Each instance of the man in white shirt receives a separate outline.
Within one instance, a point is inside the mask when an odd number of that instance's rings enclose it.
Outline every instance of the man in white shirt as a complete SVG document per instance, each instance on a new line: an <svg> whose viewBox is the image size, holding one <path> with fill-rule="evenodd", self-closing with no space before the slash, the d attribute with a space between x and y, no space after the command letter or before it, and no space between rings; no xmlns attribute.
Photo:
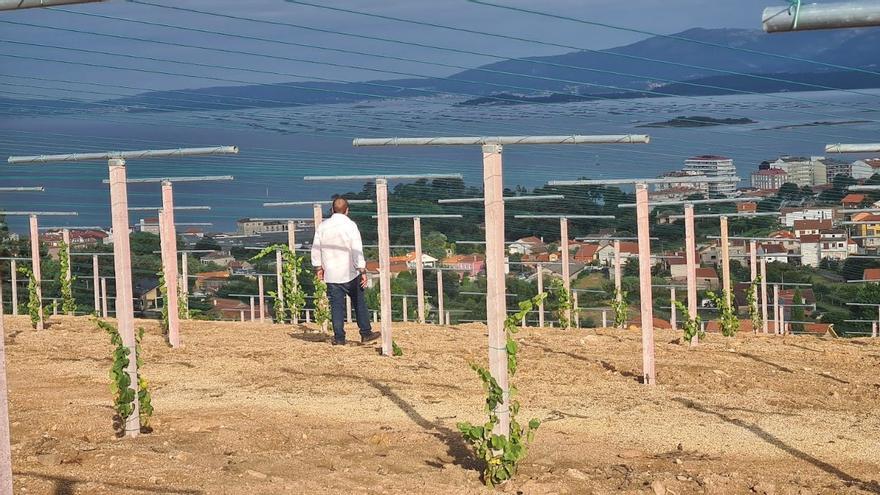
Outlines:
<svg viewBox="0 0 880 495"><path fill-rule="evenodd" d="M361 236L357 226L348 216L349 205L347 200L341 197L334 200L332 206L332 216L320 224L316 231L311 250L311 260L319 278L326 283L331 309L331 316L334 333L333 345L343 345L347 342L344 327L346 305L345 298L351 299L361 336L361 342L365 343L377 340L381 334L372 330L364 290L367 284L366 267Z"/></svg>

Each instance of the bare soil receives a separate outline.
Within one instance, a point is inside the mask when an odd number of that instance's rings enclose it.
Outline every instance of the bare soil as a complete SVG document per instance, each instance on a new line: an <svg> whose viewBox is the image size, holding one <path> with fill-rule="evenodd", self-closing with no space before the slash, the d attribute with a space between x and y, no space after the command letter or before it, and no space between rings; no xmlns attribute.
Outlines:
<svg viewBox="0 0 880 495"><path fill-rule="evenodd" d="M331 347L314 328L248 323L182 322L183 349L167 348L155 322L144 320L144 374L151 383L155 412L152 432L131 440L114 437L108 377L110 347L106 335L85 318L54 317L48 331L31 331L24 316L5 318L16 494L203 494L364 493L491 494L480 482L478 468L454 425L460 421L484 422L483 391L468 363L486 361L487 339L484 325L438 327L394 324L394 338L404 351L403 357L379 357L374 346ZM880 493L880 340L740 335L734 339L711 335L695 350L679 344L674 332L660 329L655 337L659 386L640 385L641 363L640 336L638 330L531 329L520 332L520 369L514 380L520 392L523 421L536 416L543 422L515 481L497 489L506 493L827 494Z"/></svg>

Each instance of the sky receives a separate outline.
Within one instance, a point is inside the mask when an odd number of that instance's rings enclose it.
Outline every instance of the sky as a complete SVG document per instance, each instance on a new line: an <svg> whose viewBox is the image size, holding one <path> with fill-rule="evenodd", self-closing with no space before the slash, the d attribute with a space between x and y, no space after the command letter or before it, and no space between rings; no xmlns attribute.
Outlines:
<svg viewBox="0 0 880 495"><path fill-rule="evenodd" d="M0 75L6 86L0 96L26 98L56 95L92 99L153 90L311 80L354 81L401 78L401 73L422 76L445 76L459 71L459 67L476 67L498 59L317 32L286 26L268 25L198 13L182 12L125 0L53 8L3 12L0 19L0 53L19 57L0 56ZM260 19L331 30L512 57L551 55L572 50L532 43L517 42L341 12L277 0L189 0L182 2L143 0L151 3L182 7L230 16ZM428 22L593 49L611 48L639 40L641 35L475 4L464 0L310 0L322 5ZM634 2L603 0L496 0L503 5L532 9L661 33L675 33L694 27L760 29L761 13L768 0L739 0L735 2L708 2L704 0L638 0ZM442 63L453 67L399 61L195 32L193 28L338 49ZM167 44L195 45L277 57L215 52ZM161 59L153 60L65 50L46 45ZM184 30L101 17L95 15L179 26ZM88 32L157 41L165 44L97 36ZM132 87L104 89L75 83L101 83ZM22 76L57 80L38 84ZM326 64L355 65L363 68L335 67ZM131 71L123 68L139 68L154 72ZM276 57L302 59L298 61L280 60ZM90 66L61 63L67 60ZM12 23L46 26L51 29Z"/></svg>

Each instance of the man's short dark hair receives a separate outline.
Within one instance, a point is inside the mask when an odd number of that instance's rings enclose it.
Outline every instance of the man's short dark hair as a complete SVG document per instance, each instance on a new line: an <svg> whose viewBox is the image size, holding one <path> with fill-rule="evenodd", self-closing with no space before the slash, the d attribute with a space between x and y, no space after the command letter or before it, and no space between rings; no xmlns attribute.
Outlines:
<svg viewBox="0 0 880 495"><path fill-rule="evenodd" d="M349 208L349 203L344 197L338 197L333 200L332 207L332 213L346 213Z"/></svg>

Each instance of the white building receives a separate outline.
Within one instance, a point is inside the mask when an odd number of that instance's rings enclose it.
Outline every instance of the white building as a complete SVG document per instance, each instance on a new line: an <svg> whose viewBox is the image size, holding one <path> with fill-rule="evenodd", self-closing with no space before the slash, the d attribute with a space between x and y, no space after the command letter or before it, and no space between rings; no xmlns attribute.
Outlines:
<svg viewBox="0 0 880 495"><path fill-rule="evenodd" d="M849 163L827 159L822 160L826 167L827 177L827 182L831 183L834 177L838 175L850 176L856 179L865 179L871 177L875 172L873 168L865 161L859 160Z"/></svg>
<svg viewBox="0 0 880 495"><path fill-rule="evenodd" d="M834 208L830 207L823 207L821 208L807 208L794 210L782 209L782 223L788 227L794 227L795 221L806 220L832 220L834 216Z"/></svg>
<svg viewBox="0 0 880 495"><path fill-rule="evenodd" d="M751 177L751 187L761 190L778 190L784 183L788 182L788 175L784 170L776 168L770 168L766 169L762 169L752 172Z"/></svg>
<svg viewBox="0 0 880 495"><path fill-rule="evenodd" d="M766 162L770 168L777 168L785 171L788 175L788 182L796 184L800 187L822 185L827 184L827 167L822 161L825 157L802 157L782 156L774 162Z"/></svg>
<svg viewBox="0 0 880 495"><path fill-rule="evenodd" d="M708 192L712 195L721 195L728 196L735 193L737 185L737 172L732 159L726 157L711 155L701 155L692 157L685 160L683 171L704 175L711 178L720 177L731 177L731 182L708 183Z"/></svg>

